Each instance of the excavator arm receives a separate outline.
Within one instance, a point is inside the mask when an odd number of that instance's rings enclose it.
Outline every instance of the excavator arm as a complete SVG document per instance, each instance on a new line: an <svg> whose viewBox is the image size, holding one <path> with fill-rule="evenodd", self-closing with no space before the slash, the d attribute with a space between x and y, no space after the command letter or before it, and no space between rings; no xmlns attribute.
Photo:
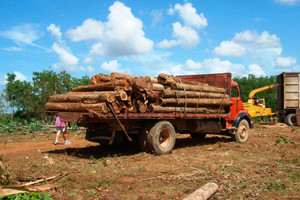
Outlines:
<svg viewBox="0 0 300 200"><path fill-rule="evenodd" d="M267 86L266 86L252 90L249 94L248 98L251 99L255 96L256 93L269 89L273 88L278 86L280 84L275 84Z"/></svg>

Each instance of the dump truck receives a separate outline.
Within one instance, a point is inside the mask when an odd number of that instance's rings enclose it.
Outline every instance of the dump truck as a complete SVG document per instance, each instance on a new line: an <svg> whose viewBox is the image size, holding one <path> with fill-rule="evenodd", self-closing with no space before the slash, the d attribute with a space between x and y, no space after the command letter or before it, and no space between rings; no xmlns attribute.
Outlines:
<svg viewBox="0 0 300 200"><path fill-rule="evenodd" d="M286 123L291 126L293 126L300 125L300 76L300 72L283 72L277 76L277 83L279 84L277 92L278 107L278 111L281 122L282 121Z"/></svg>
<svg viewBox="0 0 300 200"><path fill-rule="evenodd" d="M59 115L62 121L72 122L76 122L79 126L86 127L86 139L104 145L118 144L123 142L135 140L143 151L150 151L159 155L171 153L175 145L176 138L176 134L189 134L193 139L200 140L204 139L207 134L215 134L230 135L235 141L243 143L248 140L252 126L250 117L247 110L243 109L243 105L238 84L232 81L232 77L231 73L222 73L218 74L185 75L173 77L161 74L157 78L151 77L134 77L123 75L128 79L115 80L101 84L97 84L90 86L81 86L76 88L69 94L50 97L51 102L46 103L46 113L50 115ZM114 91L104 92L85 92L97 89L107 90L114 87ZM105 97L108 101L95 104L94 101L100 98ZM57 103L54 101L71 101L80 103ZM155 103L150 103L153 96L157 97ZM151 90L145 90L144 84L151 88ZM131 107L134 103L138 105L138 109ZM150 82L146 84L142 82L148 78ZM98 77L100 81L106 79L106 77ZM170 104L171 106L163 107L162 104ZM111 77L114 79L116 74L111 73ZM213 96L213 99L207 99L208 96ZM120 93L114 93L121 88ZM145 99L144 103L139 99ZM212 91L215 93L210 93L206 91ZM164 81L159 81L160 77ZM130 86L127 82L131 82ZM169 81L171 85L167 85ZM114 98L110 98L112 94Z"/></svg>

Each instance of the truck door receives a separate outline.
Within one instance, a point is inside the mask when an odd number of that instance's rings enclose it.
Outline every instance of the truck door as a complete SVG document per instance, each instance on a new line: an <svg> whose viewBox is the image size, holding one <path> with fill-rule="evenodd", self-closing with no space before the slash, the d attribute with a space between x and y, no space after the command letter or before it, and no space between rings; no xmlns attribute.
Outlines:
<svg viewBox="0 0 300 200"><path fill-rule="evenodd" d="M232 105L230 109L231 113L231 115L229 119L227 119L225 120L232 121L236 118L237 114L238 116L239 111L243 109L243 106L242 101L240 96L240 92L238 86L232 86L231 89L231 100L232 100L234 104Z"/></svg>

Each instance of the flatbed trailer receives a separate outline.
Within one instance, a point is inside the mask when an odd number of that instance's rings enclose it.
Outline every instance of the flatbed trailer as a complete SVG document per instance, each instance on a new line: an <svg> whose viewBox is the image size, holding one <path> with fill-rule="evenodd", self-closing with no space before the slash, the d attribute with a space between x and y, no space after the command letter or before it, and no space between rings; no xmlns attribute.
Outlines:
<svg viewBox="0 0 300 200"><path fill-rule="evenodd" d="M170 113L120 113L116 114L111 107L111 113L104 114L96 111L90 110L87 112L47 112L47 114L55 114L60 116L62 121L75 122L80 126L86 127L86 139L90 141L97 142L103 145L108 145L117 144L127 140L131 141L136 139L140 147L143 151L151 151L157 154L166 154L171 152L175 145L176 133L184 134L186 133L190 134L192 138L199 140L204 139L207 134L224 134L231 135L237 142L246 142L249 136L249 130L252 126L247 110L244 110L237 83L231 81L231 73L223 73L219 74L176 76L182 80L195 81L204 83L224 89L233 102L233 105L225 110L225 113L220 112L214 113L187 113L183 111Z"/></svg>

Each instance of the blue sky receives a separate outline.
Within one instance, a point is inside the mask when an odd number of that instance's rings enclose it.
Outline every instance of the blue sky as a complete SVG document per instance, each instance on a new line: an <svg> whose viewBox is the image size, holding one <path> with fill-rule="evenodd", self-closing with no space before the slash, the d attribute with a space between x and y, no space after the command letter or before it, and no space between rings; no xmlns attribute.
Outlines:
<svg viewBox="0 0 300 200"><path fill-rule="evenodd" d="M276 75L282 72L299 71L300 29L300 0L257 0L239 1L217 0L163 1L154 0L150 1L137 1L129 0L121 1L87 0L83 1L39 0L32 1L0 0L0 74L1 84L5 84L5 72L15 73L18 79L31 81L32 72L51 68L56 71L66 70L74 76L92 75L100 73L109 74L114 71L144 76L148 75L155 76L161 72L175 75L184 74L194 74L230 72L235 76L246 76L250 73L260 76Z"/></svg>

